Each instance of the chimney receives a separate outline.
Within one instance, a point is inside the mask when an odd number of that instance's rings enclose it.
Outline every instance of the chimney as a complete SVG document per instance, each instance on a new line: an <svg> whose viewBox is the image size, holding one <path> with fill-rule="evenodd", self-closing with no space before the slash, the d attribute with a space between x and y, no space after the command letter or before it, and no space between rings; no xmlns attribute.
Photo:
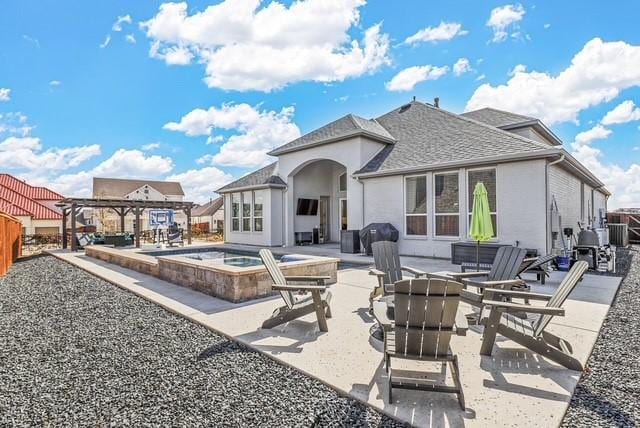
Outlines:
<svg viewBox="0 0 640 428"><path fill-rule="evenodd" d="M434 107L439 108L439 97L435 97L434 100Z"/></svg>
<svg viewBox="0 0 640 428"><path fill-rule="evenodd" d="M416 96L413 96L412 98L412 102L413 100L415 103L416 99Z"/></svg>

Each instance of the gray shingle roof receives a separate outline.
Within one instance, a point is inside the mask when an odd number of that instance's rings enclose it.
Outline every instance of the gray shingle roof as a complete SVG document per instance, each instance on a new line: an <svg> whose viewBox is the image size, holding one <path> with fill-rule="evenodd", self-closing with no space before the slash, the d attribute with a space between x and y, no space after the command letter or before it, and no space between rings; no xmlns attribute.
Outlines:
<svg viewBox="0 0 640 428"><path fill-rule="evenodd" d="M216 191L220 193L239 188L263 186L280 187L286 186L286 183L278 176L275 173L277 161L254 172L244 176L237 180L224 186Z"/></svg>
<svg viewBox="0 0 640 428"><path fill-rule="evenodd" d="M185 196L180 183L176 182L126 179L106 178L93 177L93 197L106 199L111 198L120 199L145 185L148 185L164 195L181 196Z"/></svg>
<svg viewBox="0 0 640 428"><path fill-rule="evenodd" d="M355 174L357 174L416 168L454 162L475 161L479 159L503 155L519 154L541 150L549 150L549 146L499 129L466 117L454 114L426 104L415 101L390 112L376 119L378 123L388 130L396 139L396 144L385 147L368 163Z"/></svg>
<svg viewBox="0 0 640 428"><path fill-rule="evenodd" d="M197 217L205 216L209 216L214 214L222 207L224 198L223 197L219 197L207 203L200 206L196 207L192 210L192 216Z"/></svg>
<svg viewBox="0 0 640 428"><path fill-rule="evenodd" d="M500 127L509 126L525 122L538 121L538 119L528 116L521 115L496 109L492 108L483 108L478 110L463 113L462 116L500 128Z"/></svg>
<svg viewBox="0 0 640 428"><path fill-rule="evenodd" d="M374 120L366 119L350 114L321 127L290 142L271 151L269 154L275 156L285 153L298 150L312 146L326 143L358 135L366 135L375 139L390 143L394 141L393 136L382 126Z"/></svg>

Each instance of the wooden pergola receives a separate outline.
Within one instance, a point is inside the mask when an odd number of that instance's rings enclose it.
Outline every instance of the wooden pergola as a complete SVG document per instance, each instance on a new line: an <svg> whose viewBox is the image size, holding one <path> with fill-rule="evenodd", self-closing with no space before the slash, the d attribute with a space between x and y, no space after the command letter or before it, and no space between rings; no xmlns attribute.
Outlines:
<svg viewBox="0 0 640 428"><path fill-rule="evenodd" d="M71 247L72 251L77 251L77 243L75 238L77 229L76 224L76 217L83 208L107 208L113 210L116 214L120 216L120 232L124 233L125 223L125 216L130 213L135 214L135 225L134 229L135 245L138 249L140 246L140 218L145 209L170 209L176 211L183 211L187 217L187 243L191 244L192 240L191 231L191 211L193 207L193 202L173 201L162 201L119 199L64 198L55 205L62 210L63 241L62 244L65 250L68 246L66 230L68 218L70 217L71 229Z"/></svg>

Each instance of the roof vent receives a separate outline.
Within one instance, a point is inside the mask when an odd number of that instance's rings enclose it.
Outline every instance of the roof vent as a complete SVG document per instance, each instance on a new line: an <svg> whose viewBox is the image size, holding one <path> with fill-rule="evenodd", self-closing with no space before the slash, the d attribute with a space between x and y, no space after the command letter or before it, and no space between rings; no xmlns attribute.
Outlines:
<svg viewBox="0 0 640 428"><path fill-rule="evenodd" d="M411 107L411 103L407 103L409 104L402 105L399 110L399 113L402 113L406 111Z"/></svg>
<svg viewBox="0 0 640 428"><path fill-rule="evenodd" d="M434 107L439 108L439 97L435 97L434 100L434 104L433 102Z"/></svg>

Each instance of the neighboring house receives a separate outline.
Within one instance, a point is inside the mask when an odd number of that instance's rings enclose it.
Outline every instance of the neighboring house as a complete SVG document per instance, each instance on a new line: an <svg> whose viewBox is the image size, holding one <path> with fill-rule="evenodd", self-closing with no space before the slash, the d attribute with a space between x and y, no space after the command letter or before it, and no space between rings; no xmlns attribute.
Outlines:
<svg viewBox="0 0 640 428"><path fill-rule="evenodd" d="M195 226L206 223L207 227L210 232L223 232L224 216L224 205L223 207L224 197L219 197L212 200L207 203L197 207L192 210L192 224Z"/></svg>
<svg viewBox="0 0 640 428"><path fill-rule="evenodd" d="M157 201L182 201L184 197L184 192L180 183L176 182L106 178L93 177L93 198L100 199L123 199ZM109 232L119 231L120 223L120 217L110 209L94 209L91 214L93 223L100 229ZM135 216L130 212L125 218L125 231L134 232ZM180 227L185 228L187 223L186 215L182 212L175 211L174 220ZM149 212L144 210L141 217L141 230L148 230Z"/></svg>
<svg viewBox="0 0 640 428"><path fill-rule="evenodd" d="M294 245L296 232L309 232L317 226L328 241L338 241L342 229L359 229L372 222L390 222L400 231L399 247L402 254L449 258L451 242L469 240L468 234L473 188L477 182L483 182L488 190L496 242L515 244L545 253L554 246L552 227L551 205L554 199L562 219L562 227L572 227L577 234L577 222L592 223L605 210L608 193L600 180L562 148L560 140L538 119L492 109L485 109L458 115L429 104L413 101L375 119L366 119L350 114L311 132L270 152L278 161L217 190L225 197L225 240L229 242L267 246Z"/></svg>
<svg viewBox="0 0 640 428"><path fill-rule="evenodd" d="M8 174L0 174L0 211L17 217L22 222L23 233L28 235L37 234L57 234L62 232L62 216L60 210L54 205L63 198L63 196L46 188L33 186Z"/></svg>

